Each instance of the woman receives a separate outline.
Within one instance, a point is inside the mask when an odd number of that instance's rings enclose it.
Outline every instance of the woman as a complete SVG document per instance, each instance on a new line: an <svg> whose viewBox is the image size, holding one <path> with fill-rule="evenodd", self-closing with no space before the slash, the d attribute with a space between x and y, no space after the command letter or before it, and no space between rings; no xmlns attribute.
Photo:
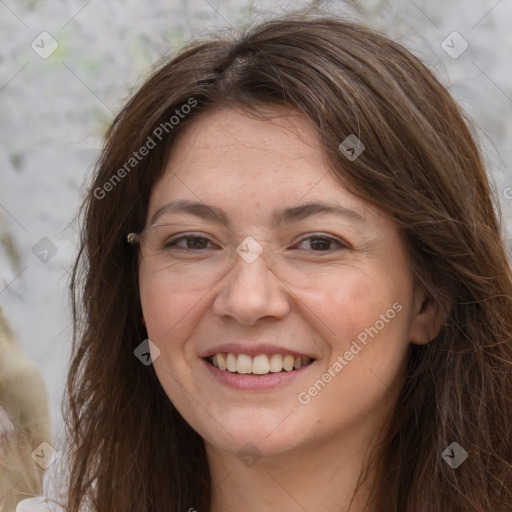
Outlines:
<svg viewBox="0 0 512 512"><path fill-rule="evenodd" d="M110 129L84 209L82 244L72 283L75 319L74 353L68 380L69 482L66 511L77 512L82 505L96 511L352 511L510 511L512 501L511 442L512 281L484 165L460 108L424 65L398 44L361 26L327 18L288 17L255 26L233 40L220 38L194 43L158 69L124 107Z"/></svg>

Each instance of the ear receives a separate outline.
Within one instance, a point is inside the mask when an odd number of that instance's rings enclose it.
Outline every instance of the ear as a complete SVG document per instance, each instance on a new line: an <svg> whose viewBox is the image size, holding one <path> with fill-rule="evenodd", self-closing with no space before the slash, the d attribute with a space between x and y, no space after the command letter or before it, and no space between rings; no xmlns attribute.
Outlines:
<svg viewBox="0 0 512 512"><path fill-rule="evenodd" d="M444 320L444 316L439 306L423 287L418 285L415 291L413 316L409 336L410 342L416 344L421 345L427 343L437 336L442 326Z"/></svg>

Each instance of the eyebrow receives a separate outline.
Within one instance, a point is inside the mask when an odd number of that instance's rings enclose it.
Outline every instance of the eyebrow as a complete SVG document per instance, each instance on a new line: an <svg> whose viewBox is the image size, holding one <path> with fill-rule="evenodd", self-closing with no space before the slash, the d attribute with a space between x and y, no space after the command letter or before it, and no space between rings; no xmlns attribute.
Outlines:
<svg viewBox="0 0 512 512"><path fill-rule="evenodd" d="M308 202L300 205L281 209L274 212L272 218L273 224L288 223L301 220L315 215L326 214L333 214L361 223L365 223L365 218L359 213L355 211L334 203L318 202ZM192 201L183 199L171 201L158 209L151 218L151 226L163 215L167 213L185 213L230 227L230 222L225 212L221 209L217 207L206 203Z"/></svg>

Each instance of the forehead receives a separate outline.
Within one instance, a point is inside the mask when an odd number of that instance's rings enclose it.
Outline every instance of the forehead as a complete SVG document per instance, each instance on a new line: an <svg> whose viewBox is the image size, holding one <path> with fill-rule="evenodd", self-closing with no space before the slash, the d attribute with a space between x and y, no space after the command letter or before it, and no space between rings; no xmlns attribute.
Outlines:
<svg viewBox="0 0 512 512"><path fill-rule="evenodd" d="M147 224L152 223L156 213L170 203L178 201L201 202L216 206L225 212L225 217L247 222L275 224L276 218L291 220L294 215L286 217L286 210L309 203L328 203L354 213L344 216L347 221L354 221L359 216L365 220L378 214L376 209L344 188L333 176L324 157L316 129L306 117L295 111L282 108L266 111L262 117L243 111L224 107L203 114L183 130L174 142L164 174L153 188L148 211ZM300 213L293 218L300 220Z"/></svg>
<svg viewBox="0 0 512 512"><path fill-rule="evenodd" d="M181 132L173 144L163 177L154 187L154 192L164 189L190 187L192 193L237 189L239 193L250 185L253 194L264 193L279 186L282 192L305 194L317 188L320 181L331 181L330 188L339 187L328 170L315 128L305 116L292 110L280 108L265 111L262 117L241 110L224 107L203 114Z"/></svg>
<svg viewBox="0 0 512 512"><path fill-rule="evenodd" d="M305 162L322 160L322 154L316 129L304 115L294 110L281 107L266 108L264 112L258 114L237 108L222 107L212 111L204 113L182 131L176 140L170 155L169 166L176 171L181 169L180 164L185 160L188 169L196 163L202 166L213 167L220 163L226 165L228 158L235 165L243 164L246 168L258 163L250 161L250 157L255 156L266 161L267 167L276 167L270 162L278 159L280 165L306 159Z"/></svg>

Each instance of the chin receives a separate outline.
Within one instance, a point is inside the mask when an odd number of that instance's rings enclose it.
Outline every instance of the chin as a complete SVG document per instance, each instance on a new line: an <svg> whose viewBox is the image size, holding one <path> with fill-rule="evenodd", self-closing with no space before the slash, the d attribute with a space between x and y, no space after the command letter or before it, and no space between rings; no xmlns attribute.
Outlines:
<svg viewBox="0 0 512 512"><path fill-rule="evenodd" d="M226 413L221 424L226 428L219 427L212 430L212 420L197 430L206 442L223 451L235 454L239 456L241 452L254 450L263 456L267 457L276 456L297 448L301 445L301 440L306 430L304 424L298 425L292 419L295 414L288 412L283 415L283 410L270 411L266 413L262 413L261 409L254 409L254 411L243 413L234 410L232 414Z"/></svg>

